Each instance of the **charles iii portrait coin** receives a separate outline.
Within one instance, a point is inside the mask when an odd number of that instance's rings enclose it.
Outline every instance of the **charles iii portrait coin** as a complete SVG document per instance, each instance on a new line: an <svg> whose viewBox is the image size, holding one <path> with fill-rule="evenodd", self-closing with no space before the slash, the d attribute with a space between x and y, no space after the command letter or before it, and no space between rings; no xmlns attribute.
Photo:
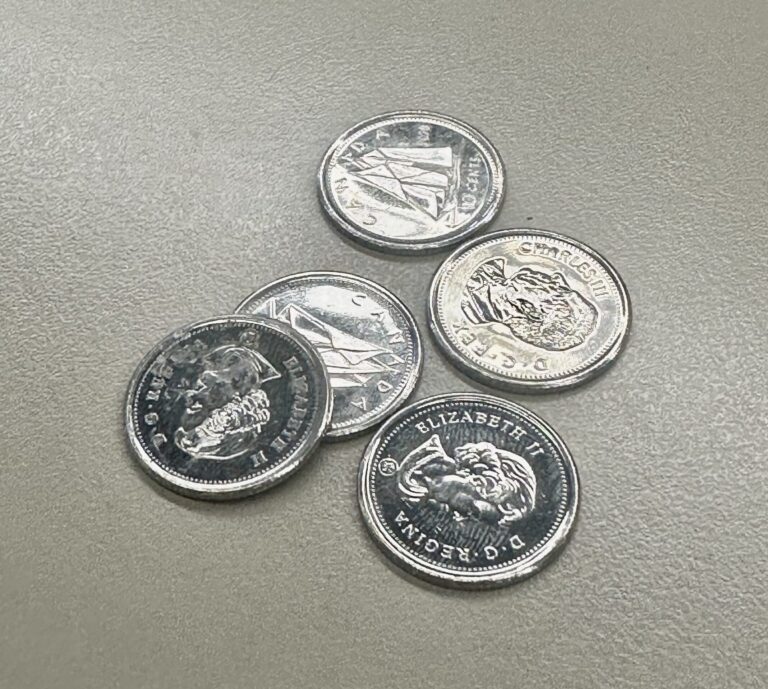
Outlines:
<svg viewBox="0 0 768 689"><path fill-rule="evenodd" d="M629 295L618 273L605 258L583 243L559 234L537 230L520 229L500 231L476 238L459 247L439 268L432 281L429 302L429 325L438 345L452 363L468 375L490 386L525 392L540 392L566 388L582 383L604 370L615 361L627 341L631 315Z"/></svg>

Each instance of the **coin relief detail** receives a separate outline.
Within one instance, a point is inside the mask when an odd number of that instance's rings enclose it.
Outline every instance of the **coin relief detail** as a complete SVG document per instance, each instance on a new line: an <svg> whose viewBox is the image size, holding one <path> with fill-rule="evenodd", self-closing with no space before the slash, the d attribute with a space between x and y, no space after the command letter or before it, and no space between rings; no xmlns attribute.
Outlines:
<svg viewBox="0 0 768 689"><path fill-rule="evenodd" d="M330 419L330 393L323 363L307 342L283 325L252 318L228 317L192 325L171 335L153 349L139 367L130 386L126 412L128 436L143 467L167 487L198 497L234 497L269 487L299 467L319 441Z"/></svg>
<svg viewBox="0 0 768 689"><path fill-rule="evenodd" d="M510 583L538 571L564 543L575 516L578 493L576 472L565 445L544 422L517 405L484 395L450 394L425 400L403 410L379 431L366 452L361 468L359 485L361 509L371 533L387 555L410 572L434 582L451 586L483 587Z"/></svg>
<svg viewBox="0 0 768 689"><path fill-rule="evenodd" d="M587 379L611 363L621 350L628 333L630 310L626 289L614 269L594 251L567 237L533 230L511 230L498 232L472 241L455 252L439 269L433 281L430 302L430 325L438 343L454 363L470 375L492 385L533 390L566 387Z"/></svg>
<svg viewBox="0 0 768 689"><path fill-rule="evenodd" d="M319 182L323 206L339 227L357 239L377 248L399 251L434 249L453 243L490 221L498 210L503 192L503 169L497 153L483 136L464 123L436 114L420 112L404 112L379 116L352 128L331 146L321 166Z"/></svg>
<svg viewBox="0 0 768 689"><path fill-rule="evenodd" d="M420 337L414 319L403 303L382 286L358 276L342 273L317 271L286 276L262 288L244 300L237 308L238 313L254 314L283 321L306 337L325 361L333 391L334 405L331 425L328 434L331 438L347 437L366 430L396 410L412 392L420 375L422 354Z"/></svg>

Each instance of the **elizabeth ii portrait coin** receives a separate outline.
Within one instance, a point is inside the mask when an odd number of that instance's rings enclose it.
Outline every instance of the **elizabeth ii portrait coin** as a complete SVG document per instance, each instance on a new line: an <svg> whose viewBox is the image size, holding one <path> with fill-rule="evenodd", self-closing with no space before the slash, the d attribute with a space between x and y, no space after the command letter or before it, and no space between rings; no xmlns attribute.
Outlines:
<svg viewBox="0 0 768 689"><path fill-rule="evenodd" d="M456 588L488 588L513 583L538 572L563 548L574 522L578 500L578 477L567 446L546 422L517 404L486 395L456 392L426 399L401 410L378 430L365 452L359 471L358 494L363 518L375 542L401 569L433 583Z"/></svg>
<svg viewBox="0 0 768 689"><path fill-rule="evenodd" d="M204 321L177 330L157 344L141 361L130 383L125 412L128 438L140 464L152 477L170 489L192 497L208 499L237 498L267 489L290 476L309 458L323 436L330 421L332 398L324 362L305 338L285 324L262 318L237 315Z"/></svg>

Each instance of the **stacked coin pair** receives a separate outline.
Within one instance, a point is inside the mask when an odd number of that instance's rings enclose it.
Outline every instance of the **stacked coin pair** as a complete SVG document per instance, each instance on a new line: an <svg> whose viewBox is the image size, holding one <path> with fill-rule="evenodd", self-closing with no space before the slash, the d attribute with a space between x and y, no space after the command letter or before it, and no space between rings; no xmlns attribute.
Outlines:
<svg viewBox="0 0 768 689"><path fill-rule="evenodd" d="M344 439L383 424L369 444L360 465L358 486L361 514L375 541L399 566L433 583L466 588L492 587L520 580L542 568L564 544L575 519L578 497L577 471L565 444L546 422L517 404L485 394L455 393L429 398L397 411L414 391L422 366L422 347L415 320L403 303L384 287L362 277L336 272L309 272L285 277L257 290L230 315L181 328L160 342L141 362L129 386L126 421L129 439L143 467L165 486L194 498L221 499L240 497L267 489L291 475L309 458L322 439ZM452 364L479 381L504 390L548 391L580 384L612 363L625 343L630 321L629 295L614 268L594 250L562 235L534 230L506 230L475 238L458 248L435 273L428 301L429 324L435 340ZM350 129L328 149L319 172L320 203L340 231L369 247L396 252L429 252L460 242L489 223L499 210L504 190L503 166L496 150L479 132L456 120L429 112L384 114Z"/></svg>

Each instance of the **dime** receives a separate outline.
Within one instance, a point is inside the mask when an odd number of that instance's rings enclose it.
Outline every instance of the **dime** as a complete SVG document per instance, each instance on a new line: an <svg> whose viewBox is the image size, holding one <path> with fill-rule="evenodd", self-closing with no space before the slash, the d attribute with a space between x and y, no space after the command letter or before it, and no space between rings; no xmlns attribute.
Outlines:
<svg viewBox="0 0 768 689"><path fill-rule="evenodd" d="M364 121L346 132L330 146L321 164L318 181L321 205L338 227L353 238L375 249L403 252L436 250L455 243L490 223L499 210L504 191L504 172L500 157L489 141L475 129L453 118L422 111L388 113Z"/></svg>
<svg viewBox="0 0 768 689"><path fill-rule="evenodd" d="M397 565L436 584L465 588L488 588L516 582L541 570L564 544L575 519L578 499L578 477L567 447L547 423L519 405L486 395L457 393L428 398L404 409L388 421L374 436L364 455L359 472L359 501L364 520L375 541Z"/></svg>
<svg viewBox="0 0 768 689"><path fill-rule="evenodd" d="M229 316L190 325L167 336L144 357L130 383L126 407L127 436L143 468L164 486L193 498L219 499L240 497L272 487L296 471L316 448L330 420L332 399L325 366L317 353L301 335L282 323L249 316Z"/></svg>
<svg viewBox="0 0 768 689"><path fill-rule="evenodd" d="M236 309L237 313L260 315L286 322L306 337L315 347L325 361L333 391L333 415L327 436L331 438L347 437L364 431L380 422L402 405L414 389L421 370L422 348L416 323L405 305L384 287L361 277L337 272L309 272L284 277L262 288L244 300Z"/></svg>
<svg viewBox="0 0 768 689"><path fill-rule="evenodd" d="M523 229L501 231L472 240L455 251L440 267L432 282L429 305L430 327L438 344L453 363L469 375L491 386L522 391L546 391L574 386L585 381L604 369L615 360L626 342L630 321L630 302L626 288L615 269L594 250L573 239L550 232Z"/></svg>

